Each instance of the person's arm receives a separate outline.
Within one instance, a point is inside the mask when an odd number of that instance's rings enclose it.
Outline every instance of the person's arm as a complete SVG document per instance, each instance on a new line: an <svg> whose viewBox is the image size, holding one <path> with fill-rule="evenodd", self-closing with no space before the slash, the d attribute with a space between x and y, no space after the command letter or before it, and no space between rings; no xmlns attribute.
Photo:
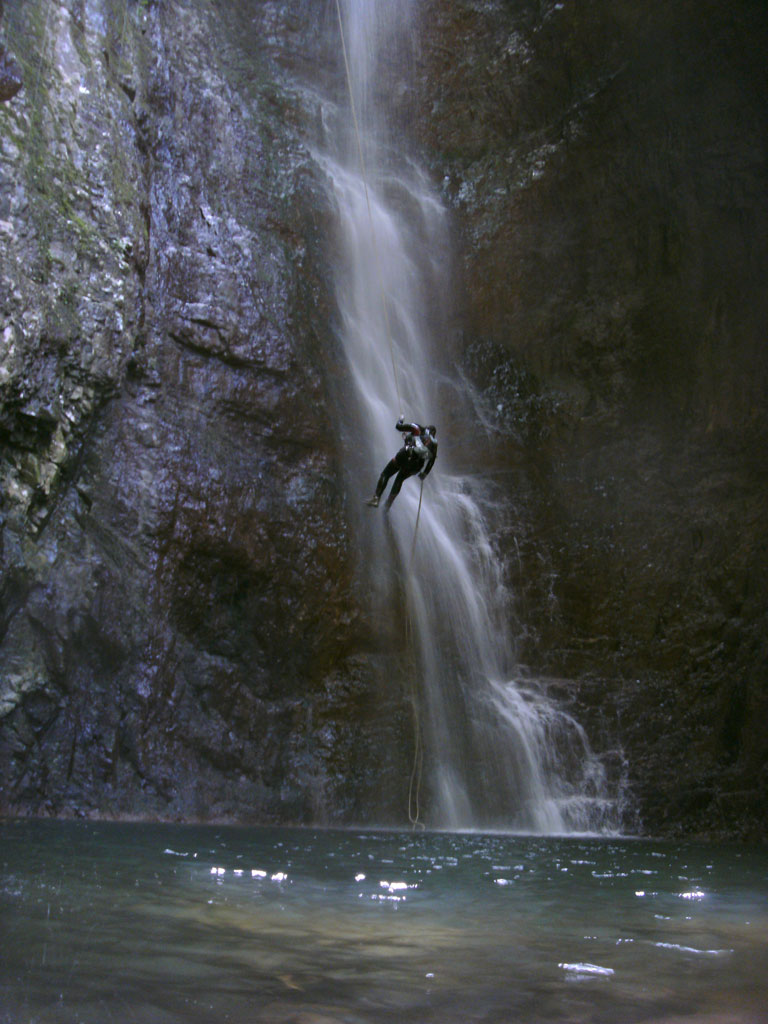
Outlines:
<svg viewBox="0 0 768 1024"><path fill-rule="evenodd" d="M404 421L404 417L400 417L396 425L396 430L403 432L411 433L415 436L419 436L421 432L421 429L419 425L415 423L407 423Z"/></svg>
<svg viewBox="0 0 768 1024"><path fill-rule="evenodd" d="M423 481L430 472L435 462L437 454L437 444L434 440L427 444L429 454L424 469L419 474L419 478Z"/></svg>

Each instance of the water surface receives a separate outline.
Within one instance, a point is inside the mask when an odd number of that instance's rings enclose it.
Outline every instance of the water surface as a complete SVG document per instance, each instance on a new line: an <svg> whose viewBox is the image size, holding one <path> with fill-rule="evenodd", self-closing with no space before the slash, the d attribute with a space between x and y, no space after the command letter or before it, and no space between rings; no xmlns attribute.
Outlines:
<svg viewBox="0 0 768 1024"><path fill-rule="evenodd" d="M603 839L45 822L0 824L0 1021L4 1024L56 1022L163 1024L205 1022L328 1024L382 1022L640 1022L768 1022L768 855L765 851L702 845Z"/></svg>

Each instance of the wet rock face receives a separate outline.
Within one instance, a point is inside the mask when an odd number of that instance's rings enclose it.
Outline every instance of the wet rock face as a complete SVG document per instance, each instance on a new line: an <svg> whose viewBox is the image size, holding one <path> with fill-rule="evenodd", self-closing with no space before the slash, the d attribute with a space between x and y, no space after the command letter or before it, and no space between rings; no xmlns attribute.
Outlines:
<svg viewBox="0 0 768 1024"><path fill-rule="evenodd" d="M0 219L3 332L0 377L3 505L0 678L0 809L10 813L78 813L295 821L361 818L381 797L382 730L370 724L383 705L372 703L367 631L358 611L332 412L325 387L335 360L324 253L326 199L302 139L302 109L280 80L278 43L283 25L275 4L223 19L209 2L119 4L104 0L20 4L3 23L29 86L2 109Z"/></svg>
<svg viewBox="0 0 768 1024"><path fill-rule="evenodd" d="M331 5L173 0L28 0L0 9L0 751L0 811L288 821L403 821L412 726L380 622L370 623L352 536L342 460L350 448L335 422L345 397L333 325L328 199L308 150L319 114L304 86L315 81L328 96L344 86ZM520 659L572 708L616 776L627 773L632 800L647 831L764 836L766 816L767 517L766 182L766 15L760 3L574 3L425 0L410 60L419 81L392 96L391 116L442 187L457 241L456 337L447 338L471 391L480 429L457 423L463 446L454 461L482 467L501 511L493 534L515 595Z"/></svg>
<svg viewBox="0 0 768 1024"><path fill-rule="evenodd" d="M432 116L427 126L430 156L461 240L461 279L465 282L464 367L474 384L490 438L485 463L510 507L505 549L520 614L521 658L535 670L560 678L597 746L620 743L628 762L629 780L646 830L764 835L768 788L765 722L768 661L766 657L768 354L763 342L768 306L763 280L768 258L768 157L753 125L765 124L768 96L760 58L768 38L767 14L757 4L565 4L435 3L427 4L422 86Z"/></svg>
<svg viewBox="0 0 768 1024"><path fill-rule="evenodd" d="M0 103L9 101L19 92L23 85L23 79L20 67L13 57L1 43L0 46ZM3 12L3 6L0 2L0 22L2 22Z"/></svg>

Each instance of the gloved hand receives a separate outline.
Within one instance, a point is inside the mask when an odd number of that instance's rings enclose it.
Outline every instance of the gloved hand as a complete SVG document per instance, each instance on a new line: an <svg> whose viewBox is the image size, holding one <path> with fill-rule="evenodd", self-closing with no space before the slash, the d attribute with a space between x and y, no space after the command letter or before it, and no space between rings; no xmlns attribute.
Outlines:
<svg viewBox="0 0 768 1024"><path fill-rule="evenodd" d="M400 415L399 419L398 420L398 425L402 425L404 422L404 415Z"/></svg>

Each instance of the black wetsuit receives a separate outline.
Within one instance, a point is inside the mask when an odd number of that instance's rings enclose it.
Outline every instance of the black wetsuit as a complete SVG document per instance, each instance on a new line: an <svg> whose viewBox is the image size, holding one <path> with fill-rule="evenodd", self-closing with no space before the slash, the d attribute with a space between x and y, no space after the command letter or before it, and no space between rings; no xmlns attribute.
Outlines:
<svg viewBox="0 0 768 1024"><path fill-rule="evenodd" d="M376 487L374 499L370 504L377 504L390 478L397 474L385 504L388 509L399 493L404 480L417 473L424 479L432 469L437 455L437 444L426 428L414 423L406 423L399 421L396 425L396 429L406 434L403 448L387 463L380 476Z"/></svg>

